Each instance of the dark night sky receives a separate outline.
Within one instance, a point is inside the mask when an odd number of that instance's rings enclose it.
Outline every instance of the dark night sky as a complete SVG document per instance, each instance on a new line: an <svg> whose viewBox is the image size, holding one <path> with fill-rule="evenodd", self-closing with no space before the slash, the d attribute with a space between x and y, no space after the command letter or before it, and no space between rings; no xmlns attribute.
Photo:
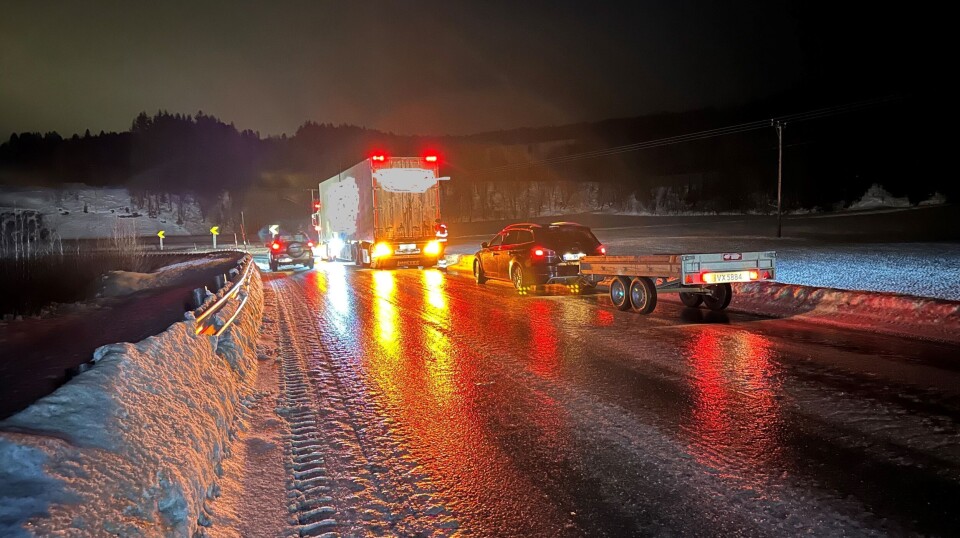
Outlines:
<svg viewBox="0 0 960 538"><path fill-rule="evenodd" d="M458 134L521 126L535 126L740 103L802 88L837 96L836 103L876 96L911 85L922 29L904 11L882 11L882 3L865 4L764 1L752 2L591 2L555 1L421 2L323 1L285 2L41 2L0 0L0 133L56 130L66 135L85 130L126 130L139 110L193 113L200 110L265 134L293 133L305 120L355 124L403 133Z"/></svg>

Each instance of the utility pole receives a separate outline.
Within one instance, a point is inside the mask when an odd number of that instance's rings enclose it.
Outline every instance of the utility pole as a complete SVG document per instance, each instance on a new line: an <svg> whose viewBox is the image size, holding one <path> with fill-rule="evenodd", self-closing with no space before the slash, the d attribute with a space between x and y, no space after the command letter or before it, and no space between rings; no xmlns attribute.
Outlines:
<svg viewBox="0 0 960 538"><path fill-rule="evenodd" d="M777 120L772 120L778 136L778 176L777 199L777 238L782 238L782 173L783 151L783 129L787 123Z"/></svg>

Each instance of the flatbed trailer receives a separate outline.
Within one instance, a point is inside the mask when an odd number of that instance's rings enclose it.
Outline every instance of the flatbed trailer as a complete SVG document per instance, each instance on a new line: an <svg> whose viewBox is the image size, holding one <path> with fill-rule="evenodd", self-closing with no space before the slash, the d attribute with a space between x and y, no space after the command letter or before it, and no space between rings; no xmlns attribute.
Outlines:
<svg viewBox="0 0 960 538"><path fill-rule="evenodd" d="M632 310L647 315L655 309L659 293L679 293L682 304L691 307L698 307L702 303L712 310L719 311L726 309L732 298L733 292L731 283L773 280L776 274L776 253L772 251L757 252L693 254L675 254L627 256L586 256L580 259L580 276L593 286L607 280L611 301L618 310Z"/></svg>

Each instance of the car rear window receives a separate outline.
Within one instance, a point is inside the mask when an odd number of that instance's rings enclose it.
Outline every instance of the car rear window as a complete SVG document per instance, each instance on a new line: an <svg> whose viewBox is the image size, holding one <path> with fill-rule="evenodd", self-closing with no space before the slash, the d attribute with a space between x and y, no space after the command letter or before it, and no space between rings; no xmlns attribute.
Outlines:
<svg viewBox="0 0 960 538"><path fill-rule="evenodd" d="M587 253L592 253L600 244L599 240L596 238L589 228L581 227L559 227L555 228L548 228L538 231L539 240L546 244L544 245L553 250L564 250L577 251Z"/></svg>

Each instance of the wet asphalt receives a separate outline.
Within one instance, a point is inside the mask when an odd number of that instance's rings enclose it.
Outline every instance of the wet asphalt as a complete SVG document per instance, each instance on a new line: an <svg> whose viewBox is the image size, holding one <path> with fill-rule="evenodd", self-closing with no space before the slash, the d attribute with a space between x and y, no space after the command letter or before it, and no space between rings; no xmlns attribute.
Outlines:
<svg viewBox="0 0 960 538"><path fill-rule="evenodd" d="M480 536L729 536L958 534L960 525L960 348L940 344L826 328L788 319L768 319L735 312L713 313L662 300L650 317L614 310L603 292L579 295L560 288L522 296L505 283L476 284L472 279L435 270L370 271L343 264L319 263L316 270L265 274L265 279L277 294L296 294L304 309L291 330L318 333L318 347L309 360L334 368L349 406L373 409L396 436L388 448L412 460L464 534ZM367 446L367 454L387 449L383 446ZM399 494L390 502L408 502Z"/></svg>

